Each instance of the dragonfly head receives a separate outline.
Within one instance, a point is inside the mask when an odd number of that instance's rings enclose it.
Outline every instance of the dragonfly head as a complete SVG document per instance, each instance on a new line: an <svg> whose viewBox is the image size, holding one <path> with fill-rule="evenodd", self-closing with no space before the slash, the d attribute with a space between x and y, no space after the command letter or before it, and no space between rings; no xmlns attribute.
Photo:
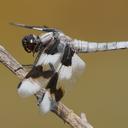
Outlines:
<svg viewBox="0 0 128 128"><path fill-rule="evenodd" d="M28 35L24 37L23 37L22 41L22 45L23 45L25 51L29 53L34 52L32 53L38 52L38 48L37 47L39 43L39 40L37 36L32 34Z"/></svg>

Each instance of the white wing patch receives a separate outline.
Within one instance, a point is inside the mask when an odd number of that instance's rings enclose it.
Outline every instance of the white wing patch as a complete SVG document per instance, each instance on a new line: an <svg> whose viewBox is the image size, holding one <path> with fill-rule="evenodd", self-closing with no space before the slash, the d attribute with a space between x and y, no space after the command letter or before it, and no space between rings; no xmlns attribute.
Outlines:
<svg viewBox="0 0 128 128"><path fill-rule="evenodd" d="M60 63L62 55L62 53L57 53L53 55L49 55L45 53L42 53L36 65L36 66L39 65L46 65L50 63L53 65L54 65L55 69L56 67L57 69L58 63Z"/></svg>
<svg viewBox="0 0 128 128"><path fill-rule="evenodd" d="M39 58L38 62L37 62L36 66L40 65L44 64L43 63L46 59L48 55L44 53L42 53Z"/></svg>
<svg viewBox="0 0 128 128"><path fill-rule="evenodd" d="M62 80L67 80L71 79L72 75L72 66L68 66L68 67L63 65L60 70L59 75L59 79Z"/></svg>
<svg viewBox="0 0 128 128"><path fill-rule="evenodd" d="M72 58L72 66L73 74L78 75L82 73L82 71L83 73L86 66L85 62L75 53L73 57Z"/></svg>
<svg viewBox="0 0 128 128"><path fill-rule="evenodd" d="M75 53L72 58L72 66L64 66L64 64L60 70L59 76L60 80L71 80L71 82L74 78L75 80L75 76L78 76L83 73L81 72L84 72L85 66L85 62Z"/></svg>
<svg viewBox="0 0 128 128"><path fill-rule="evenodd" d="M48 91L46 91L44 95L43 99L39 106L41 111L41 112L46 113L50 111L52 107L52 104L50 98L49 99L50 96Z"/></svg>
<svg viewBox="0 0 128 128"><path fill-rule="evenodd" d="M84 70L86 64L85 63L75 52L72 58L72 66L65 66L63 65L60 70L59 73L59 79L62 80L70 80L72 78L73 80L75 76L79 76ZM61 60L63 53L57 53L53 55L49 55L45 53L42 53L42 54L39 59L37 63L37 65L46 65L50 63L53 64L53 65L56 70L57 72L58 70L58 68L61 64Z"/></svg>
<svg viewBox="0 0 128 128"><path fill-rule="evenodd" d="M33 82L29 80L31 79L24 79L21 84L19 88L18 89L18 93L21 97L25 97L32 96L33 95L41 89L41 88L38 84L34 83L31 83Z"/></svg>

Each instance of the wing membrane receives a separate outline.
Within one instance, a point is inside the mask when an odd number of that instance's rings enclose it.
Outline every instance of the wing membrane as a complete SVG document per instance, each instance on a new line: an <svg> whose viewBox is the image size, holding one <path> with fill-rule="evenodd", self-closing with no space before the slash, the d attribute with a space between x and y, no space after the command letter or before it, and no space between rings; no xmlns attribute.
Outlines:
<svg viewBox="0 0 128 128"><path fill-rule="evenodd" d="M61 31L55 28L49 28L46 26L39 26L27 25L19 23L15 23L11 22L10 24L14 26L16 26L24 28L36 30L40 31L49 32L56 32Z"/></svg>

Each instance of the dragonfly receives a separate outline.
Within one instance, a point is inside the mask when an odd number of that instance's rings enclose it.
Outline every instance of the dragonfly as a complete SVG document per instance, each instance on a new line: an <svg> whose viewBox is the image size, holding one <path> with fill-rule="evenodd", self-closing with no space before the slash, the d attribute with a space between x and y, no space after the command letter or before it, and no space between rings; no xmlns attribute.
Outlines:
<svg viewBox="0 0 128 128"><path fill-rule="evenodd" d="M18 86L18 93L23 97L25 97L33 95L37 93L41 88L39 85L37 85L30 83L28 79L30 78L35 79L41 77L48 81L43 83L47 84L45 88L50 91L50 93L54 95L56 103L57 102L59 102L64 95L64 91L62 87L58 88L57 89L57 84L58 80L63 81L69 81L76 76L83 72L86 66L86 63L77 55L81 53L86 53L97 52L114 50L123 49L127 49L128 47L128 42L126 41L114 42L104 42L100 43L94 42L84 41L76 39L72 39L72 38L68 36L60 30L55 28L50 28L46 26L35 26L17 23L11 23L11 25L13 25L24 28L36 30L43 32L39 35L29 34L30 35L25 35L22 40L22 44L24 49L27 53L32 53L33 55L37 54L36 58L33 64L31 69L26 76L20 83ZM40 104L45 112L49 111L51 108L51 102L48 97L48 92L46 91L46 92L43 96L42 100ZM47 66L46 70L45 70L44 66ZM47 105L47 107L43 107Z"/></svg>

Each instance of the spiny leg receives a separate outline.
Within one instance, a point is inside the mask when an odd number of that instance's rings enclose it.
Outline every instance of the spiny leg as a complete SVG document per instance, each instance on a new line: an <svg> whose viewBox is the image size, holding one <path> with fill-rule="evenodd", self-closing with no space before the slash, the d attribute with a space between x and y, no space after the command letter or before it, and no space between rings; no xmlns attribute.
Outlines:
<svg viewBox="0 0 128 128"><path fill-rule="evenodd" d="M20 68L15 69L15 73L16 72L21 69L24 69L22 68L25 67L24 68L28 70L32 68L33 65L31 64L24 64L26 65L23 64L22 66L24 67L19 67Z"/></svg>

